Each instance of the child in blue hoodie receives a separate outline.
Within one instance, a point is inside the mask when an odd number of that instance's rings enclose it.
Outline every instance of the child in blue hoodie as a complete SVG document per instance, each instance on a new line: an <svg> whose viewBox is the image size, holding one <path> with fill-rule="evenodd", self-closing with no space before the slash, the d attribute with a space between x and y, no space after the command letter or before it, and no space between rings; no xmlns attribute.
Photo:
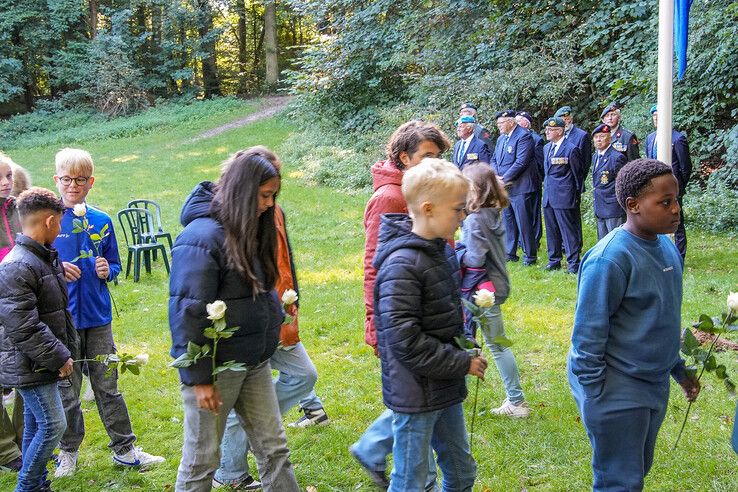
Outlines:
<svg viewBox="0 0 738 492"><path fill-rule="evenodd" d="M644 479L652 464L656 438L665 415L669 394L669 374L681 385L688 400L694 402L699 392L699 382L686 372L684 362L679 355L680 339L683 261L676 247L666 235L674 232L679 224L678 185L669 166L656 160L638 159L623 166L616 179L616 196L627 215L626 223L604 237L584 257L579 274L578 292L571 348L568 357L568 376L572 391L593 449L594 491L642 491Z"/></svg>
<svg viewBox="0 0 738 492"><path fill-rule="evenodd" d="M86 197L95 182L93 161L89 153L83 150L66 148L57 153L55 181L65 208L61 225L61 232L54 243L63 264L69 292L69 308L80 337L81 357L88 358L116 352L111 325L112 320L111 299L106 283L114 280L121 270L117 243L111 218L104 212L86 204ZM111 441L109 445L113 452L113 461L117 466L145 468L163 462L164 458L151 455L134 446L136 438L133 432L126 404L117 387L117 371L106 377L106 366L94 362L87 365L91 384L95 394L99 415ZM79 447L84 437L84 421L79 400L82 377L81 364L77 364L71 377L59 383L68 425L61 442L56 477L71 475L76 469ZM100 245L95 245L88 234L74 232L73 220L86 217L94 233L103 235ZM80 251L92 252L90 257L80 258Z"/></svg>

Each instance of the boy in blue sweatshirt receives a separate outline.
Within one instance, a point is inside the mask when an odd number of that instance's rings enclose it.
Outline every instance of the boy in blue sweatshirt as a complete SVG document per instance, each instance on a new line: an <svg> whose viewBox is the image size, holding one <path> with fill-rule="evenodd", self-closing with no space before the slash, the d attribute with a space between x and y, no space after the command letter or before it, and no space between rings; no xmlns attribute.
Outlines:
<svg viewBox="0 0 738 492"><path fill-rule="evenodd" d="M382 373L383 398L385 405L393 411L392 419L394 468L389 487L390 492L422 492L426 489L429 466L427 449L432 445L443 475L443 490L470 491L474 485L476 469L464 423L462 403L467 394L465 376L469 374L482 378L488 363L482 356L474 357L455 345L455 337L463 336L463 321L459 285L459 267L449 243L464 218L469 182L453 164L439 159L424 159L420 164L406 171L402 180L402 189L410 214L384 214L380 228L379 245L374 260L377 275L374 287L374 311Z"/></svg>
<svg viewBox="0 0 738 492"><path fill-rule="evenodd" d="M121 268L117 243L111 218L104 212L86 204L85 200L94 182L94 165L90 154L83 150L66 148L57 153L54 180L61 195L65 209L63 215L60 233L54 244L62 261L69 292L69 309L79 334L81 357L91 359L98 355L116 353L111 324L112 320L111 298L106 284L116 278ZM89 376L101 420L111 440L109 446L112 450L114 464L126 467L147 467L163 462L164 458L151 455L134 446L136 438L133 432L126 404L117 387L117 370L107 377L104 364L93 362L88 364ZM56 477L71 475L76 470L79 447L84 437L84 422L79 400L82 377L81 364L77 364L71 377L59 383L67 421L67 429L61 441ZM98 244L86 232L74 232L74 220L86 217L91 227L90 233L102 236ZM81 251L89 252L89 257L81 257Z"/></svg>
<svg viewBox="0 0 738 492"><path fill-rule="evenodd" d="M699 383L686 372L684 362L679 355L680 339L683 261L676 247L666 234L674 233L680 222L679 188L669 166L656 160L638 159L623 166L616 179L616 196L627 215L625 224L609 233L585 254L579 274L578 292L571 348L568 357L568 376L571 388L593 449L594 491L642 491L644 478L652 464L656 438L665 415L669 394L669 374L681 385L688 401L694 401L699 393Z"/></svg>

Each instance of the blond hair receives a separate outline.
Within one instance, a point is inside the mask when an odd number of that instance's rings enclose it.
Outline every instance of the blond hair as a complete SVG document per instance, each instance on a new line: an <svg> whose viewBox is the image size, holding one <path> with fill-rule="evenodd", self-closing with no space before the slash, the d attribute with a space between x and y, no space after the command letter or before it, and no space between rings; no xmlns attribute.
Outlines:
<svg viewBox="0 0 738 492"><path fill-rule="evenodd" d="M94 172L94 164L90 153L82 149L64 148L57 153L55 157L55 165L56 173L59 177L64 173L88 177L92 176Z"/></svg>
<svg viewBox="0 0 738 492"><path fill-rule="evenodd" d="M24 191L31 187L31 177L27 170L17 164L6 154L0 151L0 165L6 165L11 169L13 182L10 194L12 196L17 197Z"/></svg>
<svg viewBox="0 0 738 492"><path fill-rule="evenodd" d="M458 168L445 159L425 158L417 165L404 172L402 183L402 193L409 207L416 206L426 201L433 203L461 188L469 189L469 181Z"/></svg>

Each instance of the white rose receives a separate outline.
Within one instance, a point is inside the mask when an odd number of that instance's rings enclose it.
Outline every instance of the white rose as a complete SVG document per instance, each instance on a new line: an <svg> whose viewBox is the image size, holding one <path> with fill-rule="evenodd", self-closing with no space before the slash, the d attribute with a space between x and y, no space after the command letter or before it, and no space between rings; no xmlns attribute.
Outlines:
<svg viewBox="0 0 738 492"><path fill-rule="evenodd" d="M291 289L288 289L284 291L284 292L281 299L283 304L288 306L293 304L296 303L298 299L298 295L295 290Z"/></svg>
<svg viewBox="0 0 738 492"><path fill-rule="evenodd" d="M476 305L482 308L486 308L491 307L495 304L495 293L485 289L480 289L475 293L473 297Z"/></svg>
<svg viewBox="0 0 738 492"><path fill-rule="evenodd" d="M227 308L226 303L220 300L217 300L212 303L206 304L206 309L208 314L207 318L214 321L224 318L225 312Z"/></svg>
<svg viewBox="0 0 738 492"><path fill-rule="evenodd" d="M738 313L738 292L730 292L730 293L727 299L727 304L728 308Z"/></svg>
<svg viewBox="0 0 738 492"><path fill-rule="evenodd" d="M143 366L149 363L149 354L145 353L141 353L143 354L139 354L135 357L136 363L139 366Z"/></svg>
<svg viewBox="0 0 738 492"><path fill-rule="evenodd" d="M87 211L85 203L81 203L79 204L74 205L73 210L73 214L78 217L83 217L85 216Z"/></svg>

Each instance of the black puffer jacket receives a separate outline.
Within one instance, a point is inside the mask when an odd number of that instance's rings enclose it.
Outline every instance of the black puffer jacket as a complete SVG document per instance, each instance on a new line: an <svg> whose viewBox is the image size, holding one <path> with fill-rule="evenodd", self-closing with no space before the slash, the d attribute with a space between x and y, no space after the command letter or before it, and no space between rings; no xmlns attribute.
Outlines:
<svg viewBox="0 0 738 492"><path fill-rule="evenodd" d="M467 394L465 380L471 361L471 356L457 346L453 338L463 334L463 321L459 291L459 268L452 250L443 239L426 240L411 232L412 222L406 214L384 214L380 228L379 244L373 264L378 272L374 290L375 318L382 369L382 380L384 403L390 409L404 413L417 413L439 410L463 401Z"/></svg>
<svg viewBox="0 0 738 492"><path fill-rule="evenodd" d="M214 183L204 182L196 186L185 202L180 219L185 228L176 240L172 252L172 267L170 279L169 320L172 339L171 355L175 358L186 352L189 340L199 345L213 342L203 336L203 330L213 323L207 319L206 304L222 299L227 305L225 318L227 325L240 327L231 338L219 340L216 361L218 365L231 360L253 366L270 358L278 343L279 328L284 318L284 313L274 291L254 296L250 284L237 272L228 267L224 243L225 233L220 223L210 216L209 210L214 194ZM206 358L187 368L179 369L181 382L186 385L212 384L211 359ZM261 271L259 263L255 261L254 268L259 276Z"/></svg>
<svg viewBox="0 0 738 492"><path fill-rule="evenodd" d="M29 237L17 234L15 246L0 265L0 386L22 388L52 383L58 380L58 372L68 359L75 356L78 339L68 308L68 293L63 271L56 250L43 246Z"/></svg>

